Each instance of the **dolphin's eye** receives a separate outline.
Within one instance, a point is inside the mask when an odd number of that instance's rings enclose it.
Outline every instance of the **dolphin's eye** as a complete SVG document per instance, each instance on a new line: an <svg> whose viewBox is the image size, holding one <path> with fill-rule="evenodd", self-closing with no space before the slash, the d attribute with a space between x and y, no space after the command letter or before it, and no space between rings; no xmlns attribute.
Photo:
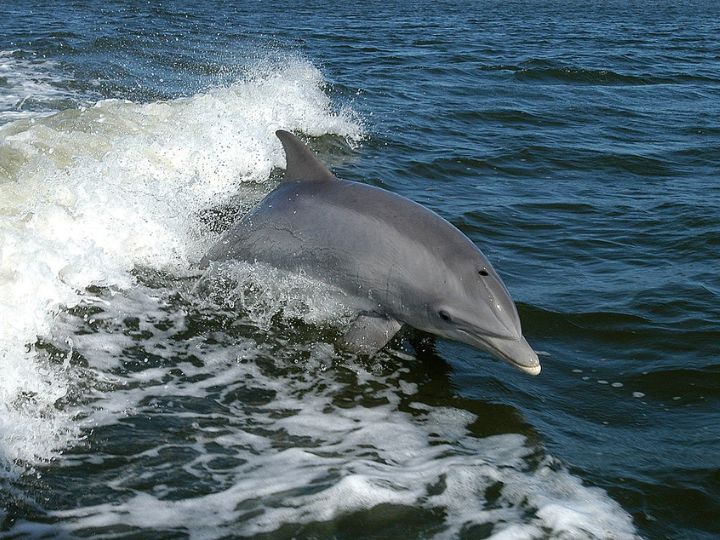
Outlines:
<svg viewBox="0 0 720 540"><path fill-rule="evenodd" d="M484 268L483 268L479 270L478 271L479 275L485 277L489 275L488 271Z"/></svg>
<svg viewBox="0 0 720 540"><path fill-rule="evenodd" d="M452 319L450 315L446 312L442 310L441 309L438 313L439 317L444 321L449 323L452 322Z"/></svg>

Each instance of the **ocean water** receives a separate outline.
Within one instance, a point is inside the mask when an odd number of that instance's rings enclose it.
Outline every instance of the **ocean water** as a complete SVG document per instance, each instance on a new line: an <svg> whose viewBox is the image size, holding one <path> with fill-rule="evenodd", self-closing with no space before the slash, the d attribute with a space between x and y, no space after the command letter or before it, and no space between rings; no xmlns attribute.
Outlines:
<svg viewBox="0 0 720 540"><path fill-rule="evenodd" d="M720 78L720 9L715 2L362 2L109 2L7 2L0 4L0 535L12 538L566 538L716 538L720 533ZM298 133L340 177L384 187L432 208L464 231L490 258L516 300L527 339L540 354L543 373L531 378L477 350L407 330L373 361L338 352L332 345L351 316L326 285L265 267L237 263L206 274L196 264L222 232L279 182L285 158L273 131L282 128Z"/></svg>

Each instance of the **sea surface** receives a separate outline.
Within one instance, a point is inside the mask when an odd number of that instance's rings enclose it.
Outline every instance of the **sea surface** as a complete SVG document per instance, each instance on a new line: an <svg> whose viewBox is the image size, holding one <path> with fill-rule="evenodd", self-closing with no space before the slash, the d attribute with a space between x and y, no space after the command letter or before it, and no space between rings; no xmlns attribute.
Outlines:
<svg viewBox="0 0 720 540"><path fill-rule="evenodd" d="M710 1L467 1L267 2L13 1L0 2L0 536L11 538L214 538L711 539L720 535L720 3ZM275 129L298 133L339 177L379 186L421 203L455 224L487 254L518 305L525 336L541 356L542 374L531 378L483 352L407 329L373 361L337 351L333 344L352 317L325 284L256 265L234 264L204 274L197 262L224 231L281 180L284 157Z"/></svg>

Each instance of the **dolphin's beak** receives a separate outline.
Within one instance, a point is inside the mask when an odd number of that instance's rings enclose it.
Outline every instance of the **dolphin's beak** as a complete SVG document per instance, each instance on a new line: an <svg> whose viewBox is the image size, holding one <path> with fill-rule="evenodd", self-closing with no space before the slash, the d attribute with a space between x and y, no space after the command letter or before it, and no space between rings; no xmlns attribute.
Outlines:
<svg viewBox="0 0 720 540"><path fill-rule="evenodd" d="M494 355L508 362L512 365L524 372L534 376L541 372L541 368L538 357L534 350L530 347L524 337L521 336L517 339L510 338L486 337L483 340L488 350Z"/></svg>
<svg viewBox="0 0 720 540"><path fill-rule="evenodd" d="M533 376L538 375L541 371L540 363L537 355L521 334L516 337L511 335L507 335L503 337L477 333L471 333L461 329L454 338L476 347L486 350L496 357L506 361L520 370Z"/></svg>

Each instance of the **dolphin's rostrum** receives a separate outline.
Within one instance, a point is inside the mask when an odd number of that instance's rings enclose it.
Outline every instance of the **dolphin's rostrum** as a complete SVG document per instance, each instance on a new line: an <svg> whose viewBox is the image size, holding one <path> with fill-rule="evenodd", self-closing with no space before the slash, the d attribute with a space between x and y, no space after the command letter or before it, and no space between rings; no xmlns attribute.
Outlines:
<svg viewBox="0 0 720 540"><path fill-rule="evenodd" d="M281 130L276 132L284 147L287 162L285 180L230 229L202 260L201 265L231 259L265 263L292 272L301 272L340 288L347 294L346 303L359 314L343 338L344 346L370 356L383 347L404 324L436 335L466 343L487 351L532 375L540 373L538 357L523 337L516 308L503 283L481 251L458 229L430 210L401 196L376 187L337 179L295 135Z"/></svg>

